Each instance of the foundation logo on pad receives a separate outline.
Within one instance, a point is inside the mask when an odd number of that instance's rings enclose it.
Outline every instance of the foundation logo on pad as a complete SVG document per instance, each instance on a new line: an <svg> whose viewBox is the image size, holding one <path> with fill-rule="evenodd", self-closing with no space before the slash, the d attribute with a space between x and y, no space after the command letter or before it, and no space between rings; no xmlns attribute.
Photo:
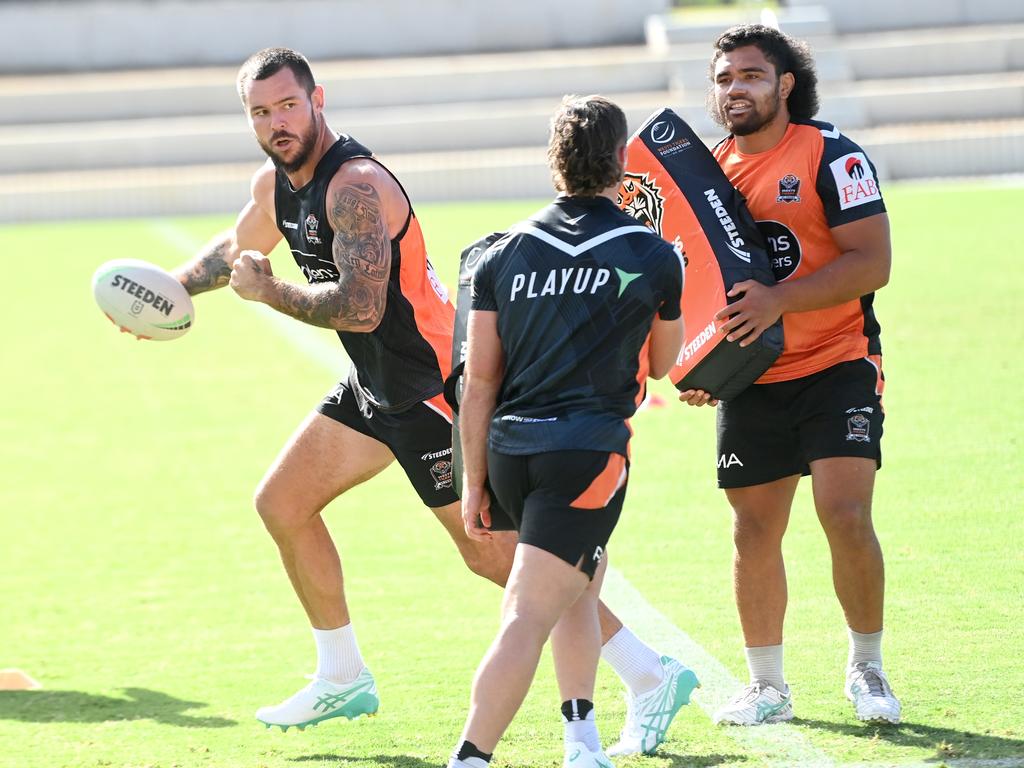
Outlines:
<svg viewBox="0 0 1024 768"><path fill-rule="evenodd" d="M639 174L626 172L618 192L617 203L622 210L653 230L660 236L662 232L662 224L664 209L664 199L661 193L661 189L650 179L648 174Z"/></svg>

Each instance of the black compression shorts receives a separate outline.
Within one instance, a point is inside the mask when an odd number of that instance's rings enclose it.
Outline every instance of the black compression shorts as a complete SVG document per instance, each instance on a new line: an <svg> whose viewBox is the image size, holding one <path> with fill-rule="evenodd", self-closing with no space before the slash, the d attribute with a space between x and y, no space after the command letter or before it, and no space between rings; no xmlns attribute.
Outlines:
<svg viewBox="0 0 1024 768"><path fill-rule="evenodd" d="M488 472L490 485L503 511L492 511L492 529L499 530L514 528L519 531L519 542L543 549L593 577L622 509L628 476L628 462L621 454L583 450L561 451L526 455L507 455L488 450Z"/></svg>
<svg viewBox="0 0 1024 768"><path fill-rule="evenodd" d="M386 412L375 409L372 404L359 402L350 383L340 382L321 402L315 409L320 413L388 446L405 472L424 504L431 508L439 508L458 501L452 482L452 428L450 419L437 407L428 402L419 403L401 412Z"/></svg>
<svg viewBox="0 0 1024 768"><path fill-rule="evenodd" d="M881 442L884 418L881 397L884 382L880 358L873 357L840 363L817 373L789 381L752 385L733 399L720 403L717 415L718 443L718 483L720 488L738 488L762 484L793 475L810 474L809 463L818 459L837 457L862 457L872 459L881 467Z"/></svg>

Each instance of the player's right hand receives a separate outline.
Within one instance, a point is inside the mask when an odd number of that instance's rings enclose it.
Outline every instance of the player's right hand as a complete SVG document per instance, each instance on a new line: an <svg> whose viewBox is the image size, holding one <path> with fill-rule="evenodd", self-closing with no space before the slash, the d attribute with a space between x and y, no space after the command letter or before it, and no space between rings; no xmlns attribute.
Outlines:
<svg viewBox="0 0 1024 768"><path fill-rule="evenodd" d="M491 524L490 508L490 496L485 486L470 486L464 482L463 486L462 509L462 514L465 531L469 538L476 541L487 541L493 536L489 528Z"/></svg>
<svg viewBox="0 0 1024 768"><path fill-rule="evenodd" d="M681 392L679 396L680 401L689 405L699 407L705 405L709 405L713 407L717 406L718 400L712 398L710 394L702 390L697 390L690 389Z"/></svg>
<svg viewBox="0 0 1024 768"><path fill-rule="evenodd" d="M259 251L249 250L243 250L231 266L232 271L229 282L230 287L243 299L258 301L264 301L263 291L268 279L273 276L270 260Z"/></svg>

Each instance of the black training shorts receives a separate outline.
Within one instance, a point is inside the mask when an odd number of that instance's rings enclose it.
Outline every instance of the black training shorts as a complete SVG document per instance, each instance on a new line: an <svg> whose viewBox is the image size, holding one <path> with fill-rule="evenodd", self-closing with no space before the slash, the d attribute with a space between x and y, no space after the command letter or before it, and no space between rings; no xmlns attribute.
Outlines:
<svg viewBox="0 0 1024 768"><path fill-rule="evenodd" d="M810 473L809 463L818 459L836 457L862 457L872 459L881 467L881 442L884 416L881 397L884 383L879 356L840 363L802 378L775 383L751 385L735 398L719 404L717 418L718 446L718 485L722 488L738 488L762 484L793 475Z"/></svg>
<svg viewBox="0 0 1024 768"><path fill-rule="evenodd" d="M320 413L384 444L391 450L425 505L431 508L443 507L458 501L452 482L452 428L450 417L446 416L444 403L422 402L400 412L386 412L378 410L366 401L361 404L350 384L342 381L323 399L316 409Z"/></svg>
<svg viewBox="0 0 1024 768"><path fill-rule="evenodd" d="M488 450L488 472L490 485L502 508L499 512L492 509L492 530L519 530L519 541L545 550L584 572L592 579L623 507L628 476L628 461L621 454L583 450L559 451L527 455L507 455Z"/></svg>

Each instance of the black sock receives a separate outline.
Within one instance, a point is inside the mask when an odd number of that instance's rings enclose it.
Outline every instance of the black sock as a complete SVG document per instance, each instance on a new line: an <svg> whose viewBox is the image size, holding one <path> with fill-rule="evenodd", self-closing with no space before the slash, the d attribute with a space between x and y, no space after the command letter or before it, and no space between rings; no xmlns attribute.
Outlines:
<svg viewBox="0 0 1024 768"><path fill-rule="evenodd" d="M484 753L480 750L470 741L464 739L456 754L456 759L461 761L470 758L477 758L489 763L494 753Z"/></svg>
<svg viewBox="0 0 1024 768"><path fill-rule="evenodd" d="M581 721L586 720L588 714L594 709L594 705L590 700L582 699L572 699L562 703L561 708L561 712L565 722Z"/></svg>

